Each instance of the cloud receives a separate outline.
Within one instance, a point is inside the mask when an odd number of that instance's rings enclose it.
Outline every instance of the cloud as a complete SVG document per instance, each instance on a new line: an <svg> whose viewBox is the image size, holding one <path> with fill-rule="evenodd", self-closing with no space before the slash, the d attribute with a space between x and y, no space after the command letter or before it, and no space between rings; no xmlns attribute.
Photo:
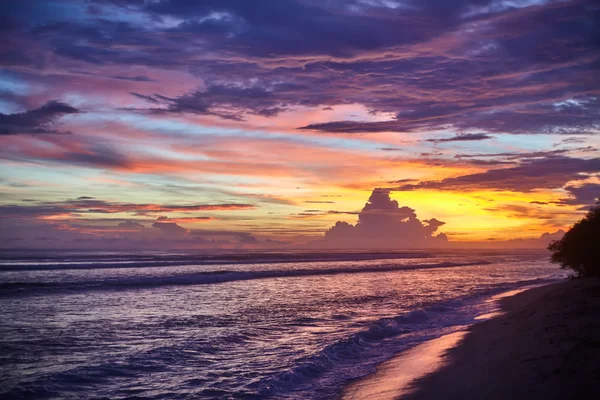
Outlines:
<svg viewBox="0 0 600 400"><path fill-rule="evenodd" d="M564 236L565 232L566 231L562 230L562 229L552 233L547 232L541 235L539 240L544 244L552 242L552 241L561 239Z"/></svg>
<svg viewBox="0 0 600 400"><path fill-rule="evenodd" d="M249 244L254 245L259 243L258 239L256 237L249 233L239 233L237 237L237 241L240 243L245 244Z"/></svg>
<svg viewBox="0 0 600 400"><path fill-rule="evenodd" d="M427 142L440 143L449 142L472 141L476 141L490 139L494 137L487 134L481 133L473 133L471 134L466 134L458 135L448 138L429 139L425 141Z"/></svg>
<svg viewBox="0 0 600 400"><path fill-rule="evenodd" d="M600 184L596 183L585 183L578 186L568 186L564 189L570 194L571 198L567 199L562 199L561 204L578 205L591 206L595 204L599 201L600 197Z"/></svg>
<svg viewBox="0 0 600 400"><path fill-rule="evenodd" d="M359 215L359 211L351 211L331 210L327 210L309 209L299 213L289 214L293 218L319 218L328 215Z"/></svg>
<svg viewBox="0 0 600 400"><path fill-rule="evenodd" d="M145 220L141 222L129 220L109 220L95 220L93 224L80 223L76 220L20 219L0 218L0 248L18 248L71 249L75 247L82 249L121 249L128 250L151 249L211 249L272 248L286 246L288 242L258 238L246 232L199 230L188 230L178 224L176 220L164 216L153 220Z"/></svg>
<svg viewBox="0 0 600 400"><path fill-rule="evenodd" d="M120 232L139 232L144 230L145 229L144 225L134 221L126 221L119 223L117 226L117 230Z"/></svg>
<svg viewBox="0 0 600 400"><path fill-rule="evenodd" d="M152 227L156 228L167 234L171 236L182 236L187 234L188 232L186 229L180 226L176 223L171 221L166 217L159 217L152 225Z"/></svg>
<svg viewBox="0 0 600 400"><path fill-rule="evenodd" d="M160 102L152 96L144 95L134 92L130 92L131 95L138 98L154 104L159 104Z"/></svg>
<svg viewBox="0 0 600 400"><path fill-rule="evenodd" d="M184 223L204 223L214 221L218 219L213 217L207 216L182 217L170 217L162 216L157 219L157 221L162 222L169 221L167 222Z"/></svg>
<svg viewBox="0 0 600 400"><path fill-rule="evenodd" d="M434 235L441 226L445 223L434 218L421 221L417 217L414 209L405 206L400 207L397 201L390 198L388 189L375 189L359 214L356 225L352 225L346 222L339 221L325 233L325 245L334 247L371 248L397 248L401 246L442 246L448 241L444 234Z"/></svg>
<svg viewBox="0 0 600 400"><path fill-rule="evenodd" d="M265 86L236 84L212 84L203 89L197 90L178 97L173 98L155 94L151 96L143 95L134 92L129 93L136 97L161 106L160 108L142 109L125 109L135 111L148 112L157 114L170 113L181 113L213 115L226 119L240 121L244 120L246 114L252 114L270 118L276 116L287 109L284 105L287 102L293 102L293 96L303 88L293 84L272 83Z"/></svg>
<svg viewBox="0 0 600 400"><path fill-rule="evenodd" d="M426 181L415 184L408 184L393 189L401 191L424 189L447 190L458 190L462 191L486 189L491 190L501 190L523 192L527 192L537 189L553 189L560 188L570 181L579 179L583 173L593 174L600 172L600 158L582 159L560 156L551 156L539 159L526 159L519 165L513 167L498 169L492 169L484 172L443 179L439 181Z"/></svg>
<svg viewBox="0 0 600 400"><path fill-rule="evenodd" d="M422 157L435 157L440 156L444 153L435 151L436 152L423 152L419 154Z"/></svg>
<svg viewBox="0 0 600 400"><path fill-rule="evenodd" d="M517 238L519 239L512 239L505 241L490 242L486 245L489 247L516 248L541 248L545 249L553 241L561 239L564 235L565 231L561 229L554 232L546 232L542 234L539 238L527 239Z"/></svg>
<svg viewBox="0 0 600 400"><path fill-rule="evenodd" d="M127 169L132 168L132 160L118 149L113 143L93 136L87 136L73 133L68 135L37 135L30 137L11 140L10 146L0 148L0 158L13 161L32 163L52 163L94 168L115 169Z"/></svg>
<svg viewBox="0 0 600 400"><path fill-rule="evenodd" d="M253 57L272 57L290 55L322 55L349 57L362 51L375 50L395 45L405 45L429 39L445 31L449 24L457 23L451 19L460 11L460 7L444 7L447 11L446 22L434 17L432 8L442 4L425 4L416 1L401 10L364 2L332 3L319 4L309 1L287 0L278 1L277 4L257 2L250 7L243 1L212 1L199 3L175 1L163 1L159 3L149 3L143 7L144 11L164 16L189 19L172 30L192 34L209 41L209 50L228 51ZM408 23L412 19L419 19L420 26ZM426 15L432 20L425 20Z"/></svg>
<svg viewBox="0 0 600 400"><path fill-rule="evenodd" d="M77 15L77 8L69 3L25 6L13 0L7 14L7 40L2 44L6 62L29 65L31 73L36 73L33 60L44 60L57 70L75 64L104 70L116 65L140 67L139 71L158 69L189 71L203 80L203 87L173 95L172 91L143 96L156 106L145 111L213 115L238 121L255 114L272 118L295 107L314 107L320 110L347 104L359 104L375 115L383 113L396 115L388 121L311 121L304 128L328 132L369 132L392 131L407 132L444 129L479 130L486 133L554 133L559 134L592 133L598 131L600 82L596 78L597 62L598 5L588 1L506 2L490 0L450 2L438 0L396 2L281 0L275 6L269 2L252 4L236 0L191 2L173 0L156 2L96 2L95 9L109 11L90 18L67 18L63 15ZM130 77L112 71L104 76L128 80L134 84L151 84L144 71Z"/></svg>
<svg viewBox="0 0 600 400"><path fill-rule="evenodd" d="M569 137L567 138L560 141L560 142L553 145L554 147L563 146L561 145L576 144L585 143L586 139L582 137Z"/></svg>
<svg viewBox="0 0 600 400"><path fill-rule="evenodd" d="M202 204L167 204L114 202L95 199L88 196L84 196L74 200L58 201L39 201L35 203L26 205L12 204L0 205L0 216L7 218L27 218L50 217L60 217L79 216L87 214L109 214L126 213L138 216L149 216L166 213L179 213L232 211L254 209L256 205L240 203ZM187 222L205 222L209 217L196 216L188 218ZM185 222L186 217L179 217L176 222ZM167 218L161 215L160 218ZM159 222L164 222L159 218Z"/></svg>
<svg viewBox="0 0 600 400"><path fill-rule="evenodd" d="M146 76L135 76L133 77L121 76L115 75L117 76L111 76L111 78L119 80L126 80L138 82L154 82L154 80Z"/></svg>
<svg viewBox="0 0 600 400"><path fill-rule="evenodd" d="M0 113L0 135L37 134L50 134L65 133L53 129L53 125L63 116L81 113L80 110L58 101L50 101L39 108L20 113L12 114L4 114Z"/></svg>
<svg viewBox="0 0 600 400"><path fill-rule="evenodd" d="M484 153L472 153L466 154L458 153L453 157L459 159L472 158L500 158L507 160L516 161L526 159L540 158L563 155L572 152L595 152L598 150L590 146L583 147L568 149L560 149L545 151L521 152Z"/></svg>
<svg viewBox="0 0 600 400"><path fill-rule="evenodd" d="M131 161L124 155L112 147L112 146L101 143L89 143L83 145L80 149L63 153L57 161L67 162L70 164L106 168L127 168L131 166Z"/></svg>
<svg viewBox="0 0 600 400"><path fill-rule="evenodd" d="M507 100L497 99L492 103L469 107L454 106L450 112L445 104L437 106L431 103L415 104L415 108L421 111L410 110L405 113L399 113L394 120L379 122L357 121L337 121L309 124L298 129L335 133L413 132L447 129L463 130L476 129L491 133L530 134L594 134L600 130L600 99L595 97L584 95L573 98L571 103L557 105L549 94L545 104L536 102L529 105L516 105L509 107L502 104Z"/></svg>

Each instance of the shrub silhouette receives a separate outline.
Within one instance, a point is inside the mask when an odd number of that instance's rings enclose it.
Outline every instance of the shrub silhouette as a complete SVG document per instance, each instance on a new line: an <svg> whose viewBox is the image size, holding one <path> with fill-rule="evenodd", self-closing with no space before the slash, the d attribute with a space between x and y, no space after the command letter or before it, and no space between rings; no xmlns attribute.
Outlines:
<svg viewBox="0 0 600 400"><path fill-rule="evenodd" d="M579 221L564 235L562 239L552 242L547 248L553 252L551 258L551 262L560 264L562 268L568 268L573 270L576 276L583 277L600 276L600 199L591 209L583 219Z"/></svg>

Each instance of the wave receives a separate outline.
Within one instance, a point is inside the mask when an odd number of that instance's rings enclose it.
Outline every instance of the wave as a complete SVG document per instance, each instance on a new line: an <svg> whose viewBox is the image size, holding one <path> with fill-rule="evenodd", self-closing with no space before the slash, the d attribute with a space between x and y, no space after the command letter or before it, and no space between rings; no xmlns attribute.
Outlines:
<svg viewBox="0 0 600 400"><path fill-rule="evenodd" d="M312 355L298 361L297 365L288 370L249 385L248 389L260 392L260 398L289 398L285 395L292 393L291 399L303 396L296 396L304 390L312 393L306 397L324 399L335 397L335 392L347 382L374 372L376 366L400 352L428 340L462 329L474 322L477 315L491 310L482 307L496 307L483 300L515 288L532 287L553 282L557 279L532 279L519 282L501 284L473 294L437 303L433 303L395 317L381 318L371 323L363 329L326 347ZM313 391L317 389L322 396L317 396ZM329 385L324 377L329 377Z"/></svg>
<svg viewBox="0 0 600 400"><path fill-rule="evenodd" d="M419 343L458 329L467 324L482 310L478 307L488 296L518 287L552 281L554 279L530 279L517 282L502 283L490 288L483 288L472 294L420 305L420 308L405 312L399 315L375 320L361 325L357 330L326 345L315 352L298 359L285 370L278 370L267 376L263 375L255 380L245 379L234 387L219 388L212 387L190 393L187 397L250 399L276 398L281 399L293 399L302 398L323 399L338 398L340 387L352 379L374 372L377 365L398 353ZM65 371L42 377L26 385L26 389L14 389L4 395L11 397L42 397L43 391L58 387L66 382L90 383L96 385L106 385L116 376L133 380L141 374L145 376L154 372L160 373L168 370L168 366L177 365L177 359L190 350L207 355L202 364L194 358L194 368L211 368L210 356L230 348L206 334L200 341L197 337L190 338L190 343L175 344L152 348L137 352L115 363L112 357L101 360L99 364L76 366ZM175 329L188 326L197 330L199 322L215 327L215 321L206 321L211 315L197 315L183 320L169 319L160 321L152 329ZM244 343L256 336L232 330L222 341ZM444 263L406 267L395 266L400 269L410 269L458 266L458 264ZM300 323L308 324L320 322L312 318L303 317L295 320ZM211 377L198 378L198 386L211 381ZM334 318L347 318L345 314L336 314Z"/></svg>
<svg viewBox="0 0 600 400"><path fill-rule="evenodd" d="M390 318L383 318L373 322L365 329L329 345L317 353L302 360L294 367L280 374L249 385L247 389L259 391L261 397L268 397L280 395L293 391L295 387L302 386L307 382L319 377L325 373L339 367L345 363L356 361L365 353L387 339L411 332L417 329L416 325L429 321L429 315L426 309L418 309L398 316Z"/></svg>
<svg viewBox="0 0 600 400"><path fill-rule="evenodd" d="M476 261L478 262L460 263L447 262L434 264L402 265L395 264L371 266L312 269L289 269L246 271L227 270L207 271L166 276L142 276L122 278L114 278L92 281L38 282L16 282L0 283L0 294L6 294L25 291L27 289L61 289L96 290L151 288L166 286L179 286L216 284L237 281L242 281L262 279L285 278L350 274L392 272L425 269L473 266L491 264L487 261Z"/></svg>
<svg viewBox="0 0 600 400"><path fill-rule="evenodd" d="M0 271L27 271L48 270L111 269L203 265L260 264L314 262L387 260L396 259L424 259L432 257L431 253L417 252L346 252L342 253L334 252L323 253L293 252L273 252L271 253L241 253L153 255L126 254L114 255L77 255L73 256L45 255L41 256L31 255L24 255L17 257L0 255Z"/></svg>

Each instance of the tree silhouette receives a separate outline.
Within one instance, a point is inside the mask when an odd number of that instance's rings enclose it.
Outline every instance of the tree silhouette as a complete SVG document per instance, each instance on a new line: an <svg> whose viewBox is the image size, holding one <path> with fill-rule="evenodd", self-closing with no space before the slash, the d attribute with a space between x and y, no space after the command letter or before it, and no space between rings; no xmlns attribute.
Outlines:
<svg viewBox="0 0 600 400"><path fill-rule="evenodd" d="M600 198L595 207L591 208L585 217L573 225L569 231L564 235L562 239L552 242L547 248L553 252L551 258L551 262L560 264L562 268L568 268L573 270L576 276L585 277L600 276Z"/></svg>

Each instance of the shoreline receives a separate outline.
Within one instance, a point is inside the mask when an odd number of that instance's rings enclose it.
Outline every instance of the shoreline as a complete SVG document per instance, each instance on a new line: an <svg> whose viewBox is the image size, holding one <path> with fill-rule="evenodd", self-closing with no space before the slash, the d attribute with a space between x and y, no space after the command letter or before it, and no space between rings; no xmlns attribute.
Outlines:
<svg viewBox="0 0 600 400"><path fill-rule="evenodd" d="M443 355L444 365L434 372L411 382L411 393L396 397L409 400L450 399L591 399L600 398L600 304L600 279L576 279L530 289L499 301L503 314L471 326L462 340Z"/></svg>
<svg viewBox="0 0 600 400"><path fill-rule="evenodd" d="M485 399L533 399L600 398L600 377L600 279L578 279L504 293L493 297L489 301L497 301L499 311L477 317L482 319L463 330L428 341L398 354L378 367L376 372L360 379L345 387L341 398L345 400L372 399L382 400Z"/></svg>
<svg viewBox="0 0 600 400"><path fill-rule="evenodd" d="M408 394L412 390L411 384L414 380L434 372L442 366L444 352L458 344L467 332L465 328L424 342L403 351L377 366L376 372L356 380L345 387L341 396L341 400L394 400Z"/></svg>
<svg viewBox="0 0 600 400"><path fill-rule="evenodd" d="M470 327L483 321L505 313L500 306L500 300L533 288L548 286L544 285L510 290L494 295L483 301L485 303L495 303L496 307L483 314L477 315L471 324L460 326L453 332L444 334L436 338L430 339L398 353L391 358L378 365L375 372L357 379L346 385L341 394L341 400L394 400L414 392L412 383L417 380L433 373L445 365L444 354L453 347L457 346L467 333Z"/></svg>

